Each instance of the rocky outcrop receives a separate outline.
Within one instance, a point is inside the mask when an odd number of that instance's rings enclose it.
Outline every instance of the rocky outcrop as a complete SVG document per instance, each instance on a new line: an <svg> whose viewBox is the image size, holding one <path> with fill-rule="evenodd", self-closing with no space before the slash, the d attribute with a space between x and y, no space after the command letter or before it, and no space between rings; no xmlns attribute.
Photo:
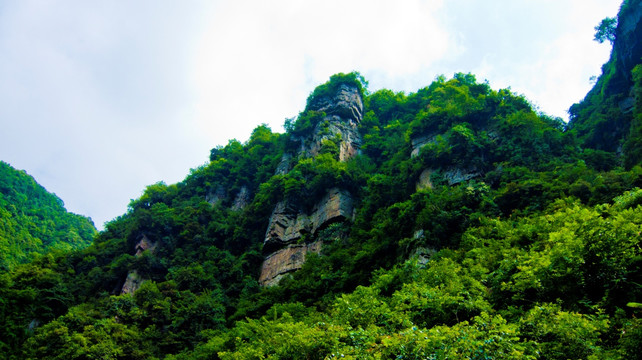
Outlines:
<svg viewBox="0 0 642 360"><path fill-rule="evenodd" d="M286 274L301 268L305 259L305 253L312 251L319 254L322 242L316 240L310 243L305 242L311 239L316 239L318 232L333 223L352 219L354 209L353 198L347 191L333 188L319 201L310 214L303 213L290 206L285 202L281 202L276 206L267 229L264 244L264 252L268 254L262 266L259 282L264 286L273 286Z"/></svg>
<svg viewBox="0 0 642 360"><path fill-rule="evenodd" d="M354 209L352 196L346 191L341 189L333 188L317 203L310 214L306 214L290 206L285 202L279 202L272 213L264 241L264 252L268 252L275 251L285 246L299 241L307 235L315 235L317 231L334 222L347 220L352 218L352 214Z"/></svg>
<svg viewBox="0 0 642 360"><path fill-rule="evenodd" d="M449 167L451 168L442 169L441 174L450 186L481 176L481 173L475 169L467 168ZM411 157L415 157L419 155L423 147L436 142L438 138L438 134L430 134L415 137L411 139L411 147L412 145ZM416 184L417 191L425 189L431 189L433 186L431 179L432 174L436 172L436 169L431 169L429 168L422 171ZM488 136L494 139L498 139L498 135L494 132L489 132Z"/></svg>
<svg viewBox="0 0 642 360"><path fill-rule="evenodd" d="M431 180L431 176L433 172L431 169L425 169L420 175L416 185L416 190L419 191L419 190L432 189L433 185Z"/></svg>
<svg viewBox="0 0 642 360"><path fill-rule="evenodd" d="M313 157L319 155L324 140L330 140L341 139L337 145L339 149L339 160L344 161L358 154L361 144L361 137L358 131L358 124L362 121L363 103L359 89L353 86L343 85L339 86L337 92L332 96L321 97L312 101L307 110L325 113L325 116L315 124L315 127L308 137L297 139L300 143L299 154L306 157Z"/></svg>
<svg viewBox="0 0 642 360"><path fill-rule="evenodd" d="M302 268L307 252L321 252L322 242L317 237L318 233L330 224L352 219L354 209L353 198L349 192L338 188L333 188L328 190L325 196L317 202L310 212L303 211L297 205L282 201L275 206L266 231L263 250L266 255L258 282L263 286L271 286L277 284L285 275ZM363 101L358 87L341 84L333 94L312 99L305 111L316 111L325 115L319 120L309 134L292 140L299 143L297 154L285 154L276 170L276 174L286 175L290 170L293 155L301 157L314 157L320 154L325 141L330 139L338 146L338 160L345 161L358 154L361 144L361 138L357 128L362 119Z"/></svg>
<svg viewBox="0 0 642 360"><path fill-rule="evenodd" d="M616 59L619 76L623 77L628 83L632 83L632 79L631 70L639 63L642 56L642 2L638 0L633 0L622 6L622 10L618 16L618 23L616 31L616 40L613 45L615 53L617 53Z"/></svg>
<svg viewBox="0 0 642 360"><path fill-rule="evenodd" d="M292 155L285 153L282 157L280 162L277 166L275 173L277 175L283 175L287 174L290 170L290 162L292 158Z"/></svg>
<svg viewBox="0 0 642 360"><path fill-rule="evenodd" d="M260 286L272 286L277 284L287 274L300 269L303 265L307 254L311 252L315 253L319 253L321 249L322 243L319 241L308 244L291 244L282 249L267 256L262 265L261 273L259 279Z"/></svg>
<svg viewBox="0 0 642 360"><path fill-rule="evenodd" d="M359 89L354 86L350 86L346 84L340 84L335 93L329 96L321 96L312 100L307 109L317 111L324 112L330 116L337 116L347 120L348 122L353 121L357 123L361 121L363 110L363 101Z"/></svg>
<svg viewBox="0 0 642 360"><path fill-rule="evenodd" d="M455 185L472 179L481 176L480 172L473 169L451 168L447 169L443 172L443 176L450 186Z"/></svg>
<svg viewBox="0 0 642 360"><path fill-rule="evenodd" d="M250 193L247 187L243 186L239 191L235 198L231 208L234 211L242 210L243 209L250 203L251 199Z"/></svg>
<svg viewBox="0 0 642 360"><path fill-rule="evenodd" d="M156 249L157 243L153 242L147 238L147 236L143 234L139 238L137 243L134 248L136 257L141 256L144 251L148 250L153 253Z"/></svg>
<svg viewBox="0 0 642 360"><path fill-rule="evenodd" d="M435 142L436 140L436 135L424 135L426 136L422 136L411 139L412 150L411 153L411 157L415 157L418 156L422 148L427 145Z"/></svg>
<svg viewBox="0 0 642 360"><path fill-rule="evenodd" d="M312 234L332 223L349 219L351 219L353 215L354 207L353 199L349 192L335 188L329 190L325 196L315 207L311 216Z"/></svg>
<svg viewBox="0 0 642 360"><path fill-rule="evenodd" d="M132 294L139 289L142 284L145 280L138 274L137 270L131 270L128 274L124 284L123 285L120 294Z"/></svg>
<svg viewBox="0 0 642 360"><path fill-rule="evenodd" d="M219 185L214 189L210 190L210 191L206 196L205 200L212 205L219 203L224 200L226 196L226 192L223 186Z"/></svg>
<svg viewBox="0 0 642 360"><path fill-rule="evenodd" d="M120 294L132 294L139 289L142 284L146 279L139 274L137 270L130 270L121 289ZM154 253L157 247L158 243L152 241L144 234L140 235L136 244L134 247L135 256L138 257L142 256L143 252L148 251Z"/></svg>

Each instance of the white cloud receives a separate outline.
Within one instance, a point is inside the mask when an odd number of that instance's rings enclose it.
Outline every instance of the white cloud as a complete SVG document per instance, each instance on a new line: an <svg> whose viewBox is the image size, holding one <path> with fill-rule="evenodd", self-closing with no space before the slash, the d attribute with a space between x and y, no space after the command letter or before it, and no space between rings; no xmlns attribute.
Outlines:
<svg viewBox="0 0 642 360"><path fill-rule="evenodd" d="M413 92L431 82L436 75L460 71L477 73L479 79L489 79L493 87L509 87L526 94L546 112L558 115L587 92L589 76L597 74L609 47L592 42L592 28L603 17L615 15L620 0L538 0L481 2L474 0L356 0L194 1L181 3L168 1L52 2L26 1L3 3L0 15L0 133L0 159L26 170L63 199L70 210L92 216L98 225L124 212L129 199L139 196L146 185L162 180L171 183L181 180L190 169L207 161L209 149L232 138L247 140L253 127L265 122L278 132L285 118L295 116L304 108L308 93L334 73L358 70L370 81L371 89L388 88Z"/></svg>

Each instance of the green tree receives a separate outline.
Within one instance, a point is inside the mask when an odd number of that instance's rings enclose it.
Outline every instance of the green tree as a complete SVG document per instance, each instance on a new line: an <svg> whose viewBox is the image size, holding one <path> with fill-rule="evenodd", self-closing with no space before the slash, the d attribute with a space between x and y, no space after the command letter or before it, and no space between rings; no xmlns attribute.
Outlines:
<svg viewBox="0 0 642 360"><path fill-rule="evenodd" d="M608 41L612 44L614 43L616 35L617 19L615 18L607 17L602 20L599 25L594 28L596 32L594 36L594 40L602 44L604 41Z"/></svg>

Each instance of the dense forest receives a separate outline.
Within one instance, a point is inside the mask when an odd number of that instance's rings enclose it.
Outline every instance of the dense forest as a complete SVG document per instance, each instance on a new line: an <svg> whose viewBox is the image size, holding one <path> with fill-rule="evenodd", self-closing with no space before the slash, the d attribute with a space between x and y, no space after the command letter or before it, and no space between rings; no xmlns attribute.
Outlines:
<svg viewBox="0 0 642 360"><path fill-rule="evenodd" d="M90 246L46 253L0 273L0 354L9 359L642 359L642 254L640 241L642 230L642 40L642 1L624 1L617 19L606 23L605 38L613 42L612 56L592 91L570 110L570 123L539 113L527 99L506 89L494 89L470 73L438 78L417 92L369 91L367 82L358 72L336 74L310 94L306 107L296 118L285 120L285 133L276 133L264 124L257 127L245 143L234 140L211 150L208 163L192 170L180 183L148 185L141 197L130 202L127 213L107 223ZM68 236L54 232L52 240ZM2 186L3 195L14 188Z"/></svg>
<svg viewBox="0 0 642 360"><path fill-rule="evenodd" d="M16 170L7 163L0 161L0 271L8 271L20 263L24 263L32 259L34 255L41 254L54 250L65 251L82 248L88 246L96 233L96 229L90 219L66 211L62 200L53 194L49 193L30 176L23 171Z"/></svg>

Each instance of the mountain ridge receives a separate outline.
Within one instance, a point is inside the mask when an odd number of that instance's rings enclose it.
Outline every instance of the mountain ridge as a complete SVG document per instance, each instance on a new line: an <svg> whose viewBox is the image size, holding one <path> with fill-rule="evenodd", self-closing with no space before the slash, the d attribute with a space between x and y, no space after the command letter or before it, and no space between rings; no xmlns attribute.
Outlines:
<svg viewBox="0 0 642 360"><path fill-rule="evenodd" d="M623 70L612 61L583 103L574 107L571 124L537 112L523 96L479 82L472 74L457 73L450 79L440 75L428 86L408 94L383 89L369 94L366 81L357 72L336 74L312 92L300 116L285 122L285 134L274 133L265 125L257 126L246 143L233 140L210 151L210 162L193 170L178 184L153 183L85 249L40 257L0 277L0 349L7 358L70 359L266 359L503 358L507 359L638 358L642 335L639 307L642 302L642 259L639 236L642 230L642 168L630 149L640 143L635 130L642 108L635 105L625 114L615 101L641 89L634 66L631 87L609 86L613 74ZM620 24L630 22L642 2L638 0L623 3ZM628 39L621 30L615 35L614 52ZM599 133L615 123L617 132ZM619 91L604 95L606 87Z"/></svg>

